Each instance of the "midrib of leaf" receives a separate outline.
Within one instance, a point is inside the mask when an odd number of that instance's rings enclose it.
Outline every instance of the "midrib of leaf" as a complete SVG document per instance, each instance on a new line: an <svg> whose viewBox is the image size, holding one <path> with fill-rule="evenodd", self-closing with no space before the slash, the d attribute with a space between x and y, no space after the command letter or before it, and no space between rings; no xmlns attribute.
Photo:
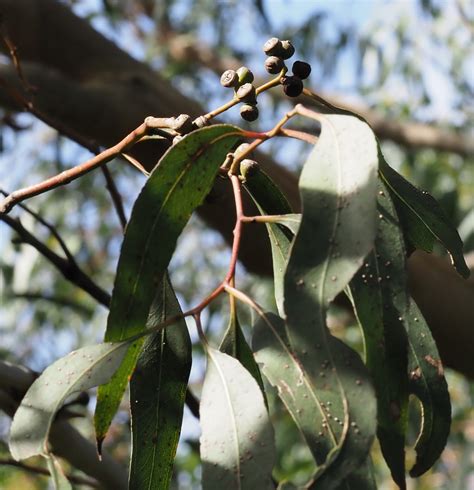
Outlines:
<svg viewBox="0 0 474 490"><path fill-rule="evenodd" d="M237 457L235 460L237 461L237 474L238 488L241 489L241 473L240 456L238 431L236 423L236 417L231 399L230 394L228 390L226 379L220 368L219 364L215 360L212 352L209 348L209 356L216 368L224 386L224 389L229 408L232 415L232 425L234 430L235 444L235 450Z"/></svg>
<svg viewBox="0 0 474 490"><path fill-rule="evenodd" d="M316 389L311 382L307 377L305 373L301 368L300 364L296 361L292 352L288 348L274 328L272 324L264 313L259 312L260 316L271 330L274 336L292 361L304 382L310 392L311 396L318 407L320 411L322 418L326 421L329 433L330 433L332 441L337 447L337 440L334 433L326 413L323 411L319 401L315 394Z"/></svg>
<svg viewBox="0 0 474 490"><path fill-rule="evenodd" d="M323 334L325 346L332 365L336 366L328 340L328 332L326 324L326 304L323 302L325 294L325 287L327 280L329 265L331 261L334 244L337 233L337 225L341 212L341 201L342 177L340 149L335 129L330 119L320 116L326 121L328 126L331 130L334 138L337 144L335 145L336 153L337 181L337 194L335 218L333 221L333 228L328 249L328 259L324 264L320 282L320 287L318 292L320 308L319 309L321 330ZM348 432L349 420L349 416L347 400L345 395L344 388L340 379L339 373L336 369L336 377L344 408L344 425L340 441L337 441L334 449L340 450L343 445ZM329 459L331 453L327 454ZM332 426L328 422L328 427Z"/></svg>

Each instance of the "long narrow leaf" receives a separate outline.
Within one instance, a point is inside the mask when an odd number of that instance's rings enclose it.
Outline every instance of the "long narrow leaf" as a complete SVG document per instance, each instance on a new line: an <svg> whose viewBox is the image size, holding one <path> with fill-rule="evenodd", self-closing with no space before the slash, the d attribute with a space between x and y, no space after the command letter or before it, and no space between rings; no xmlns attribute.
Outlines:
<svg viewBox="0 0 474 490"><path fill-rule="evenodd" d="M449 252L455 268L459 274L465 278L469 277L470 273L463 255L463 244L456 229L450 222L439 204L429 193L420 191L389 166L382 158L380 168L381 175L385 183L394 197L396 208L409 239L415 246L428 252L432 251L434 241L438 240Z"/></svg>
<svg viewBox="0 0 474 490"><path fill-rule="evenodd" d="M301 224L293 244L285 275L285 306L287 335L293 354L307 371L311 372L314 365L326 366L324 381L320 389L319 401L331 406L332 416L330 427L334 438L319 477L324 488L335 488L366 459L375 431L375 395L370 389L362 404L357 387L371 383L358 355L344 344L332 337L326 325L326 315L329 304L344 288L358 269L373 246L376 230L376 205L378 150L374 134L366 123L355 116L337 114L321 116L321 136L304 166L300 180L300 187L303 209ZM362 374L356 385L351 374L355 368Z"/></svg>
<svg viewBox="0 0 474 490"><path fill-rule="evenodd" d="M130 490L152 489L157 490L168 490L171 481L173 465L181 429L186 390L191 364L191 344L185 320L181 320L175 324L152 335L146 339L130 384L132 451L129 485ZM181 312L180 308L168 278L165 278L159 291L148 321L148 326L152 327Z"/></svg>
<svg viewBox="0 0 474 490"><path fill-rule="evenodd" d="M249 372L234 358L211 348L207 348L207 369L203 387L200 411L202 433L201 438L201 456L203 467L202 485L204 490L244 490L269 490L274 488L271 477L275 456L273 432L260 388Z"/></svg>
<svg viewBox="0 0 474 490"><path fill-rule="evenodd" d="M405 323L407 330L409 343L408 362L410 392L417 396L421 404L422 410L422 423L415 447L417 454L416 464L410 469L410 475L414 477L419 476L431 468L444 450L450 430L451 418L451 407L448 389L440 357L430 330L414 300L410 299L408 311L405 317Z"/></svg>
<svg viewBox="0 0 474 490"><path fill-rule="evenodd" d="M363 330L367 366L373 379L378 401L377 432L383 454L391 471L393 479L401 488L405 488L405 436L407 421L408 397L407 356L407 337L403 322L408 308L408 299L405 274L406 264L404 242L396 213L389 194L384 185L380 182L378 200L379 226L374 248L368 257L366 262L350 283L350 294L358 320Z"/></svg>
<svg viewBox="0 0 474 490"><path fill-rule="evenodd" d="M47 456L49 451L47 443L50 428L56 414L63 404L67 397L76 392L84 391L90 388L108 382L121 363L130 346L130 342L121 342L117 343L107 343L88 346L73 352L51 364L33 383L24 397L14 416L11 428L9 445L12 456L17 460L22 460L37 455Z"/></svg>
<svg viewBox="0 0 474 490"><path fill-rule="evenodd" d="M238 140L242 132L237 128L226 125L217 125L192 132L167 151L153 171L137 199L125 234L118 265L105 337L107 341L121 340L144 330L153 298L170 260L178 238L192 213L209 192L219 168L227 153ZM127 354L123 363L111 381L99 389L94 421L99 449L115 414L140 351L141 343L137 343Z"/></svg>
<svg viewBox="0 0 474 490"><path fill-rule="evenodd" d="M233 357L239 361L249 372L257 382L264 396L264 387L263 382L259 368L254 358L253 353L248 344L242 331L238 317L234 298L231 297L231 302L229 324L219 347L220 351Z"/></svg>
<svg viewBox="0 0 474 490"><path fill-rule="evenodd" d="M244 184L246 189L252 197L262 215L288 215L292 213L291 207L285 197L269 177L261 170L254 175L248 178ZM284 273L289 253L291 241L293 237L292 234L277 223L266 223L266 226L270 241L272 250L272 254L274 281L274 291L275 299L279 314L283 316L284 312L283 304L284 300Z"/></svg>

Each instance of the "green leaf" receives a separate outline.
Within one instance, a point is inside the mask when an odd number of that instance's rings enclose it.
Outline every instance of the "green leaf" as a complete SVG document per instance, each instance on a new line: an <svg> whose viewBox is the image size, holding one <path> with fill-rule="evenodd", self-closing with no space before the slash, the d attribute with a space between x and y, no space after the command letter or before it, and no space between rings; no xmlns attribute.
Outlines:
<svg viewBox="0 0 474 490"><path fill-rule="evenodd" d="M356 369L362 374L358 381L362 387L371 383L358 355L344 344L332 337L326 325L326 315L329 304L346 286L372 248L376 232L376 205L378 150L376 139L369 126L358 118L348 115L320 115L321 135L303 168L300 180L300 189L303 211L301 224L293 244L285 275L285 296L286 330L292 352L307 372L312 372L315 366L327 366L324 379L316 388L320 390L319 401L330 404L333 417L330 425L334 437L326 454L326 463L322 465L320 478L325 480L323 488L335 488L366 459L376 430L375 395L369 386L362 403L358 385L354 381L351 373Z"/></svg>
<svg viewBox="0 0 474 490"><path fill-rule="evenodd" d="M257 383L247 370L234 358L209 347L207 351L207 369L203 387L200 409L200 416L202 432L201 439L201 456L203 468L202 484L204 490L263 489L274 489L271 476L275 458L273 433L262 393Z"/></svg>
<svg viewBox="0 0 474 490"><path fill-rule="evenodd" d="M230 300L231 301L229 324L221 343L219 350L224 353L236 358L249 372L257 382L265 398L265 394L263 382L259 368L255 361L253 353L249 346L241 329L237 313L237 309L235 304L235 300L231 295Z"/></svg>
<svg viewBox="0 0 474 490"><path fill-rule="evenodd" d="M238 140L242 133L238 128L226 125L218 125L194 131L168 150L153 171L135 202L122 245L107 324L105 340L110 341L122 340L144 330L152 301L173 253L178 238L195 208L200 205L211 189L217 172L227 153ZM117 409L139 354L142 342L138 342L127 354L122 365L109 383L99 389L94 421L99 449Z"/></svg>
<svg viewBox="0 0 474 490"><path fill-rule="evenodd" d="M188 379L191 366L191 344L185 320L181 318L179 322L148 337L145 342L130 383L132 451L129 485L130 490L146 489L167 490L171 482L173 466L180 434ZM148 320L148 327L160 324L165 320L182 312L168 278L166 276L158 293Z"/></svg>
<svg viewBox="0 0 474 490"><path fill-rule="evenodd" d="M431 195L424 191L420 191L389 166L382 157L380 164L380 173L385 183L394 197L395 204L404 229L407 236L414 246L428 252L432 251L434 241L438 240L449 252L454 266L458 273L466 279L470 274L463 255L463 245L456 228L452 225L437 201Z"/></svg>
<svg viewBox="0 0 474 490"><path fill-rule="evenodd" d="M389 194L384 185L380 181L378 201L379 225L374 248L368 257L366 262L350 283L350 296L359 322L363 331L367 365L376 389L378 405L377 416L378 421L377 434L384 457L391 471L393 479L401 488L405 488L405 434L407 426L408 404L407 351L407 337L403 321L408 309L408 296L406 290L406 256L403 238L395 209Z"/></svg>
<svg viewBox="0 0 474 490"><path fill-rule="evenodd" d="M291 207L282 193L269 177L261 169L256 174L248 178L244 184L245 187L253 199L262 215L287 215L292 213ZM275 298L279 314L283 316L284 314L283 304L284 300L283 286L284 282L284 273L291 243L293 236L287 229L277 224L266 223L267 231L271 242L274 280L274 290Z"/></svg>
<svg viewBox="0 0 474 490"><path fill-rule="evenodd" d="M411 298L408 311L405 317L405 325L407 329L409 343L408 362L410 392L417 396L421 403L422 411L422 424L415 448L417 455L416 464L410 469L410 476L415 477L420 476L433 466L445 447L450 430L451 416L451 404L447 385L438 351L430 330L415 302Z"/></svg>
<svg viewBox="0 0 474 490"><path fill-rule="evenodd" d="M14 416L11 428L9 445L11 454L15 460L22 460L37 455L48 456L48 436L50 428L55 416L67 397L76 392L84 391L92 387L108 382L111 377L120 365L131 344L129 341L118 343L109 343L87 346L71 353L50 365L34 382L28 390Z"/></svg>
<svg viewBox="0 0 474 490"><path fill-rule="evenodd" d="M339 454L338 437L350 431L354 432L362 445L370 444L373 438L371 433L376 415L376 409L373 390L367 379L367 373L359 357L348 355L347 349L340 340L332 337L331 344L332 350L345 357L340 360L345 362L345 379L347 392L352 392L347 398L367 401L362 406L354 408L360 422L352 422L352 426L345 420L344 407L340 407L340 401L329 393L326 381L331 372L331 368L327 360L321 363L305 354L305 365L293 354L287 338L284 321L274 313L264 313L254 327L253 346L257 362L262 365L262 371L271 384L277 388L280 397L303 435L316 462L319 466L316 481L316 488L337 488L341 480L333 484L331 479L339 480L338 473L343 472L346 477L356 468L343 454ZM309 352L314 348L320 351L321 345L314 340L307 347Z"/></svg>
<svg viewBox="0 0 474 490"><path fill-rule="evenodd" d="M55 490L72 490L72 486L63 471L58 460L51 452L47 458L47 463L51 478L53 482L53 486Z"/></svg>
<svg viewBox="0 0 474 490"><path fill-rule="evenodd" d="M291 231L294 236L297 233L301 222L301 214L297 213L290 213L292 214L276 215L269 215L265 217L265 223L274 223L279 224L284 226Z"/></svg>
<svg viewBox="0 0 474 490"><path fill-rule="evenodd" d="M351 474L347 478L339 488L338 490L377 490L377 485L375 479L373 464L371 458L367 457L365 461ZM317 483L314 488L316 489L318 488Z"/></svg>

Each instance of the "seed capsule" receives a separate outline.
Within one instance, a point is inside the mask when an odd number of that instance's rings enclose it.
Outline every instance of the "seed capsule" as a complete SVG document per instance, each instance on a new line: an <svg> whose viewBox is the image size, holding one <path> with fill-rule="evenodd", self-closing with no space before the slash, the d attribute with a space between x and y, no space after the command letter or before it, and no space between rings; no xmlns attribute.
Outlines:
<svg viewBox="0 0 474 490"><path fill-rule="evenodd" d="M240 87L239 88L236 93L237 98L242 101L247 102L255 102L256 100L256 94L255 87L250 83L246 83Z"/></svg>
<svg viewBox="0 0 474 490"><path fill-rule="evenodd" d="M263 47L263 50L267 56L277 56L281 54L282 52L282 43L278 38L274 37L266 41Z"/></svg>
<svg viewBox="0 0 474 490"><path fill-rule="evenodd" d="M302 80L308 78L311 72L311 67L308 63L301 61L295 61L293 64L292 69L293 75L297 76L298 77Z"/></svg>
<svg viewBox="0 0 474 490"><path fill-rule="evenodd" d="M283 59L276 56L271 56L266 59L265 64L265 68L268 73L273 74L277 74L281 72L285 65Z"/></svg>
<svg viewBox="0 0 474 490"><path fill-rule="evenodd" d="M248 67L242 66L237 70L238 82L238 86L242 85L246 83L252 83L254 80L254 76L252 72Z"/></svg>
<svg viewBox="0 0 474 490"><path fill-rule="evenodd" d="M283 85L283 89L285 94L290 97L295 97L299 96L302 92L303 88L303 83L301 79L295 76L288 76L282 78L281 82Z"/></svg>
<svg viewBox="0 0 474 490"><path fill-rule="evenodd" d="M237 85L238 83L238 77L237 73L233 70L226 70L222 75L220 79L220 82L222 86L227 87L233 87Z"/></svg>
<svg viewBox="0 0 474 490"><path fill-rule="evenodd" d="M249 159L244 159L240 164L240 173L243 178L244 181L251 177L257 173L259 169L259 165L256 161Z"/></svg>
<svg viewBox="0 0 474 490"><path fill-rule="evenodd" d="M243 104L240 109L240 114L243 119L250 122L255 121L258 117L259 113L258 109L256 105L247 104Z"/></svg>
<svg viewBox="0 0 474 490"><path fill-rule="evenodd" d="M282 46L282 51L280 55L284 60L291 58L294 54L295 53L295 49L293 45L289 40L286 40L281 42Z"/></svg>

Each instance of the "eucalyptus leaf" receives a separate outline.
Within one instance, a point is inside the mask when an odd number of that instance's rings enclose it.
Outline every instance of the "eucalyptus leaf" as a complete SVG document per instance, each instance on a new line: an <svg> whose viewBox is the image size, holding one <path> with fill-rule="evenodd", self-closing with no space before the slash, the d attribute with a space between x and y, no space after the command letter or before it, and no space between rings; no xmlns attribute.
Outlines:
<svg viewBox="0 0 474 490"><path fill-rule="evenodd" d="M401 488L405 488L405 436L408 412L407 337L403 321L408 310L408 295L406 291L406 256L403 238L397 215L389 194L384 185L380 181L378 200L379 225L374 247L363 266L350 283L350 295L357 318L362 328L367 365L376 389L378 405L377 416L378 423L377 434L384 457L391 471L393 479Z"/></svg>
<svg viewBox="0 0 474 490"><path fill-rule="evenodd" d="M263 382L259 368L254 358L254 355L247 342L241 328L237 313L237 309L235 304L235 300L231 295L230 299L231 303L230 312L229 324L219 347L220 351L235 358L247 369L257 382L261 390L264 397L265 397L265 392Z"/></svg>
<svg viewBox="0 0 474 490"><path fill-rule="evenodd" d="M254 201L262 215L288 215L293 213L288 202L284 196L268 175L261 170L247 179L244 185ZM279 314L283 316L284 312L283 304L284 300L284 273L291 243L293 236L288 229L278 224L267 222L266 226L271 245L272 253L275 299Z"/></svg>
<svg viewBox="0 0 474 490"><path fill-rule="evenodd" d="M10 432L9 448L13 458L18 461L37 455L48 456L48 437L51 425L58 411L62 406L67 397L74 393L86 390L109 381L121 363L128 350L133 343L126 341L115 343L109 343L87 346L71 353L48 366L45 370L33 383L28 390L14 416Z"/></svg>
<svg viewBox="0 0 474 490"><path fill-rule="evenodd" d="M53 484L54 490L72 490L72 486L63 471L58 460L53 454L49 454L47 458L47 463Z"/></svg>
<svg viewBox="0 0 474 490"><path fill-rule="evenodd" d="M201 437L202 483L204 490L238 490L274 489L271 475L275 457L275 450L273 436L273 429L270 423L263 396L257 383L250 373L234 358L208 346L207 351L207 368L203 388L200 409L200 417L202 433Z"/></svg>
<svg viewBox="0 0 474 490"><path fill-rule="evenodd" d="M265 223L274 223L282 225L289 229L294 236L297 233L301 222L301 214L297 213L290 213L292 214L278 215L269 215L265 217Z"/></svg>
<svg viewBox="0 0 474 490"><path fill-rule="evenodd" d="M171 481L174 461L180 434L187 386L191 364L191 343L184 318L174 324L151 335L146 339L130 383L132 450L129 484L129 490L153 489L158 490L168 490ZM167 275L156 295L147 324L149 328L159 324L165 320L182 312Z"/></svg>
<svg viewBox="0 0 474 490"><path fill-rule="evenodd" d="M303 209L301 224L294 240L286 269L284 288L287 337L293 354L301 364L303 369L315 375L314 366L325 366L325 375L320 387L320 402L330 403L332 414L330 427L334 437L319 476L323 488L335 488L366 459L376 428L376 402L368 374L356 353L331 335L326 325L326 315L329 304L346 286L373 247L376 231L376 208L378 148L374 134L368 125L358 118L350 115L320 115L321 134L302 171L299 183ZM369 386L362 405L357 386ZM356 384L352 376L353 372L361 373Z"/></svg>
<svg viewBox="0 0 474 490"><path fill-rule="evenodd" d="M151 304L173 253L178 238L195 208L200 205L211 189L216 175L228 152L240 138L242 133L240 129L229 125L216 125L194 131L168 150L153 171L135 202L122 245L113 292L105 337L106 342L122 340L144 330ZM111 382L99 388L94 421L99 449L118 407L138 357L142 342L137 342L127 355Z"/></svg>
<svg viewBox="0 0 474 490"><path fill-rule="evenodd" d="M426 191L420 191L389 166L382 157L380 167L380 173L385 183L394 197L395 204L407 237L412 242L414 246L428 252L432 251L434 241L438 240L448 251L455 268L462 277L467 278L470 274L463 255L463 243L456 229L451 223L437 201Z"/></svg>
<svg viewBox="0 0 474 490"><path fill-rule="evenodd" d="M441 360L436 345L429 328L414 300L410 299L408 311L404 318L409 340L408 362L409 380L409 390L419 399L422 409L422 424L415 447L417 458L415 464L409 472L412 477L419 476L431 468L440 456L445 447L450 430L451 418L451 407L449 394Z"/></svg>

